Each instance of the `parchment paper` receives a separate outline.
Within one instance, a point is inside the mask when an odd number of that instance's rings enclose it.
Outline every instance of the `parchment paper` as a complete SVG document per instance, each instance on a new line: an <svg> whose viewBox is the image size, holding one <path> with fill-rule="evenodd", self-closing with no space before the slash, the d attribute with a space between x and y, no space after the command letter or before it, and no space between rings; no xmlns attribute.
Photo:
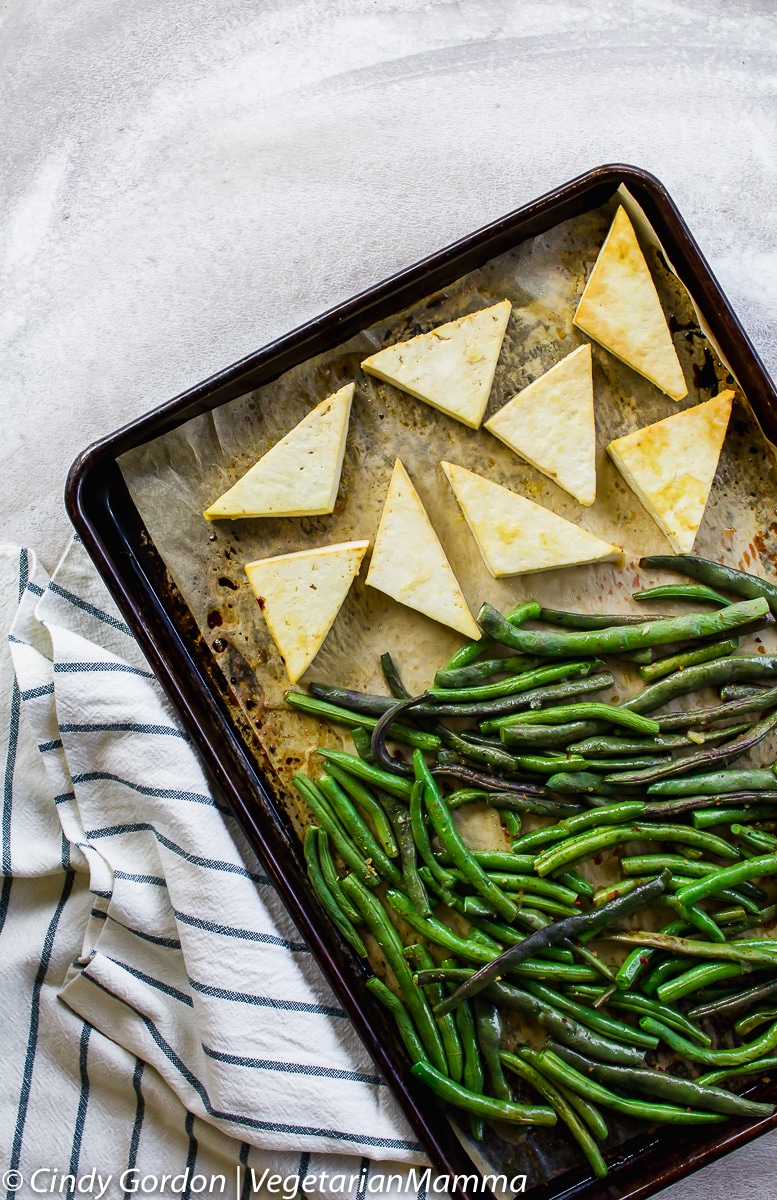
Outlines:
<svg viewBox="0 0 777 1200"><path fill-rule="evenodd" d="M517 247L407 310L261 388L124 455L120 463L127 485L157 548L226 675L232 679L235 700L249 719L297 825L306 820L288 780L300 765L317 774L316 747L322 744L351 746L346 732L289 711L282 702L289 682L244 574L243 564L271 555L358 538L374 538L394 460L399 456L412 477L475 615L484 599L501 609L532 596L552 607L615 612L634 609L631 591L671 577L645 574L635 566L640 555L672 552L668 542L612 465L604 449L612 439L705 400L735 382L700 328L697 312L630 197L622 196ZM688 384L689 394L679 405L593 342L597 454L597 500L587 509L484 430L475 432L361 371L358 363L376 349L508 297L513 306L488 408L488 416L586 339L571 324L579 298L620 199L635 216ZM320 401L352 379L357 384L338 499L334 513L323 517L206 522L201 512ZM487 476L625 549L626 564L567 569L499 581L491 579L438 463L444 458ZM380 653L390 650L412 692L421 691L461 641L458 635L364 585L369 555L329 635L301 683L314 680L387 693L379 665ZM777 469L773 448L764 438L740 390L694 552L772 577L777 547ZM470 1152L483 1164L533 1161L539 1177L551 1177L578 1161L561 1135L543 1130L540 1138L502 1129ZM472 845L505 847L495 812L459 811ZM617 878L617 857L605 856L598 879ZM612 1135L617 1141L633 1127L616 1124ZM644 611L683 611L663 602ZM767 632L758 643L771 649L775 639Z"/></svg>

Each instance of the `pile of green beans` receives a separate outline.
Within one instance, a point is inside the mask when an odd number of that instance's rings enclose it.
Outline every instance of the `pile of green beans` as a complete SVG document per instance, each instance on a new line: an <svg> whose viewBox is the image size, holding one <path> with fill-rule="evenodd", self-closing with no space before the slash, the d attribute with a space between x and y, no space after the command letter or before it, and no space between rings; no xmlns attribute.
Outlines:
<svg viewBox="0 0 777 1200"><path fill-rule="evenodd" d="M503 616L485 604L478 619L484 637L466 645L437 670L431 689L412 697L391 655L381 657L388 694L364 693L322 682L286 697L297 712L350 731L358 753L323 748L311 773L294 776L305 817L304 856L320 911L352 953L379 971L366 982L370 995L389 1012L414 1074L445 1102L466 1113L472 1138L482 1139L485 1121L567 1126L596 1177L606 1175L606 1108L651 1122L702 1124L737 1117L757 1120L774 1110L720 1085L777 1069L777 943L768 933L777 916L777 764L764 759L763 748L777 728L777 656L739 650L739 639L777 615L777 586L691 555L642 560L690 577L693 583L655 586L635 595L640 604L659 600L706 607L677 616L566 614L529 601ZM502 847L475 848L468 841L468 814L479 809L500 819ZM616 703L612 684L624 672L635 693ZM683 1061L679 1074L666 1069L667 1054ZM715 688L721 700L687 699ZM760 764L742 758L757 749Z"/></svg>

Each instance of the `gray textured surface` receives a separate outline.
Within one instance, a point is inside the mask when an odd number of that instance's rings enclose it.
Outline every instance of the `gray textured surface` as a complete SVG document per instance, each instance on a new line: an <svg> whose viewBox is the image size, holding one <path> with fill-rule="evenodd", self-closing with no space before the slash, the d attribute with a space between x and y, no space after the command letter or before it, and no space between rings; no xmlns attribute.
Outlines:
<svg viewBox="0 0 777 1200"><path fill-rule="evenodd" d="M68 465L86 444L342 298L601 161L627 161L651 169L668 185L771 372L777 371L777 11L772 0L583 0L460 0L134 0L7 0L0 12L0 56L3 78L0 185L0 360L3 385L0 487L4 537L30 544L52 566L68 532L61 496ZM776 1196L777 1133L666 1193L674 1200Z"/></svg>

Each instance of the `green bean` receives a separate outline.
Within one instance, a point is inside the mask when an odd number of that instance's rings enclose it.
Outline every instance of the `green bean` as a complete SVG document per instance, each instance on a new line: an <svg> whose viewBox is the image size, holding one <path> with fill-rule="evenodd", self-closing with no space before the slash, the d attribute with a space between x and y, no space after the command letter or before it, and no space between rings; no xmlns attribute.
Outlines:
<svg viewBox="0 0 777 1200"><path fill-rule="evenodd" d="M583 1004L578 1003L559 993L548 986L530 981L525 986L530 993L559 1011L575 1019L595 1032L632 1046L648 1049L655 1049L658 1045L658 1039L615 1019L607 1016Z"/></svg>
<svg viewBox="0 0 777 1200"><path fill-rule="evenodd" d="M777 587L761 578L694 555L683 554L675 556L658 555L645 557L640 560L640 566L651 569L668 569L689 577L704 584L729 591L736 595L748 598L762 597L766 599L771 610L777 616Z"/></svg>
<svg viewBox="0 0 777 1200"><path fill-rule="evenodd" d="M564 1085L554 1085L547 1080L549 1086L556 1087L559 1092L567 1101L570 1106L575 1110L597 1139L604 1140L608 1137L609 1131L606 1121L598 1108L579 1094L571 1090ZM537 1053L526 1047L521 1047L519 1053L521 1057Z"/></svg>
<svg viewBox="0 0 777 1200"><path fill-rule="evenodd" d="M476 1094L450 1079L426 1062L419 1062L413 1066L412 1073L441 1098L454 1106L486 1118L520 1124L534 1124L548 1126L556 1124L556 1115L552 1108L539 1106L530 1106L491 1098Z"/></svg>
<svg viewBox="0 0 777 1200"><path fill-rule="evenodd" d="M500 950L506 945L517 945L524 939L524 935L518 932L510 926L487 918L479 917L474 920L473 925L495 939L500 943ZM574 961L573 953L567 949L558 949L554 947L549 947L537 952L538 958L547 959L561 964L572 965ZM542 914L526 909L520 909L517 921L525 920L527 916L541 918L539 923L529 922L534 926L529 932L535 932L537 928L542 928L551 923L549 918Z"/></svg>
<svg viewBox="0 0 777 1200"><path fill-rule="evenodd" d="M305 833L303 847L308 870L308 875L315 894L326 914L344 939L361 958L366 957L367 952L358 934L338 902L336 896L329 890L322 873L318 855L318 828L310 825Z"/></svg>
<svg viewBox="0 0 777 1200"><path fill-rule="evenodd" d="M647 1016L641 1019L640 1024L643 1029L658 1036L671 1048L691 1061L712 1067L724 1067L744 1065L766 1055L777 1046L777 1021L759 1038L743 1046L732 1049L707 1049L695 1045L673 1030L654 1018Z"/></svg>
<svg viewBox="0 0 777 1200"><path fill-rule="evenodd" d="M724 745L698 751L660 766L644 770L631 771L605 776L606 782L617 784L648 784L714 764L726 764L741 756L753 748L777 727L777 712L773 712L751 728L749 733L740 735Z"/></svg>
<svg viewBox="0 0 777 1200"><path fill-rule="evenodd" d="M677 855L658 854L627 857L621 860L621 870L627 876L652 874L662 869L668 869L673 872L672 889L682 887L691 882L691 878L700 878L717 872L720 868L710 863L689 861ZM759 910L756 900L743 894L741 890L729 889L721 889L718 895L744 907L747 911L755 913ZM682 877L678 874L682 870Z"/></svg>
<svg viewBox="0 0 777 1200"><path fill-rule="evenodd" d="M762 696L764 692L769 690L768 685L762 684L725 684L720 687L720 696L722 700L729 701Z"/></svg>
<svg viewBox="0 0 777 1200"><path fill-rule="evenodd" d="M379 978L374 976L365 981L365 986L394 1017L401 1038L413 1063L427 1060L426 1050L416 1030L406 1006Z"/></svg>
<svg viewBox="0 0 777 1200"><path fill-rule="evenodd" d="M424 783L422 779L416 779L411 794L409 811L413 836L416 847L425 865L440 881L443 885L450 888L455 885L455 876L439 864L432 851L426 826L423 803Z"/></svg>
<svg viewBox="0 0 777 1200"><path fill-rule="evenodd" d="M615 681L611 673L607 671L531 689L516 695L465 706L441 705L438 710L438 715L459 716L465 715L479 719L481 733L486 734L497 734L504 725L509 724L515 714L523 710L544 709L556 701L572 699L611 687Z"/></svg>
<svg viewBox="0 0 777 1200"><path fill-rule="evenodd" d="M657 716L662 733L668 734L676 730L694 729L717 724L724 720L762 711L774 706L777 702L777 688L770 688L758 695L707 708L679 710L670 714ZM721 732L728 734L728 729Z"/></svg>
<svg viewBox="0 0 777 1200"><path fill-rule="evenodd" d="M619 897L627 894L635 888L643 883L644 879L634 878L632 879L622 880L617 883L612 885L607 885L599 888L594 892L593 903L594 907L599 907ZM675 880L672 880L668 886L673 886Z"/></svg>
<svg viewBox="0 0 777 1200"><path fill-rule="evenodd" d="M618 992L610 995L605 1002L607 1006L626 1011L656 1016L666 1024L708 1046L712 1043L710 1038L696 1027L684 1016L671 1007L662 1004L658 1001L635 992ZM605 995L603 988L578 985L568 990L571 997L602 1002Z"/></svg>
<svg viewBox="0 0 777 1200"><path fill-rule="evenodd" d="M596 1144L567 1097L541 1073L534 1063L533 1058L524 1048L520 1057L506 1052L502 1053L501 1060L507 1067L537 1091L542 1098L551 1106L558 1116L565 1124L583 1152L596 1177L601 1178L607 1176L607 1166Z"/></svg>
<svg viewBox="0 0 777 1200"><path fill-rule="evenodd" d="M624 793L634 792L638 790L627 786L618 787L605 782L601 776L591 771L583 771L571 772L561 771L547 779L547 786L549 790L565 794L574 794L590 796L615 797L622 797ZM602 808L606 802L602 801Z"/></svg>
<svg viewBox="0 0 777 1200"><path fill-rule="evenodd" d="M399 847L403 886L418 913L423 916L429 915L431 911L427 891L418 869L416 845L413 836L409 810L401 800L384 792L380 797L391 822Z"/></svg>
<svg viewBox="0 0 777 1200"><path fill-rule="evenodd" d="M489 659L452 669L442 669L436 673L434 683L435 688L446 689L468 687L478 685L495 674L515 675L533 669L541 664L542 660L525 656L509 656Z"/></svg>
<svg viewBox="0 0 777 1200"><path fill-rule="evenodd" d="M466 939L455 933L442 922L433 916L425 917L416 911L410 899L402 892L389 888L386 894L386 899L389 905L405 922L431 942L444 948L461 957L477 963L487 963L493 960L497 951L485 947L472 940Z"/></svg>
<svg viewBox="0 0 777 1200"><path fill-rule="evenodd" d="M630 710L641 713L652 711L678 697L724 682L743 680L774 679L777 674L777 656L751 656L739 655L718 659L686 668L649 685L625 704ZM733 710L737 712L745 711L745 706L763 700L763 696L747 701L736 702L744 707Z"/></svg>
<svg viewBox="0 0 777 1200"><path fill-rule="evenodd" d="M352 922L358 922L359 914L344 894L340 885L340 880L331 853L328 835L324 829L318 829L317 843L319 862L324 881L348 920Z"/></svg>
<svg viewBox="0 0 777 1200"><path fill-rule="evenodd" d="M734 1026L734 1031L740 1036L745 1036L761 1025L768 1022L774 1022L777 1018L777 1010L773 1005L770 1008L760 1009L738 1020Z"/></svg>
<svg viewBox="0 0 777 1200"><path fill-rule="evenodd" d="M576 739L581 739L600 732L607 728L604 722L575 720L558 726L548 724L532 725L517 725L512 728L511 740L514 747L551 749L560 747L565 749L568 743Z"/></svg>
<svg viewBox="0 0 777 1200"><path fill-rule="evenodd" d="M573 907L579 903L576 893L562 885L548 880L540 879L534 876L519 874L489 872L489 878L499 887L506 891L530 892L534 895L546 896Z"/></svg>
<svg viewBox="0 0 777 1200"><path fill-rule="evenodd" d="M652 601L660 599L684 600L713 603L723 607L729 606L732 602L717 592L703 585L668 584L658 586L632 593L632 598L639 602Z"/></svg>
<svg viewBox="0 0 777 1200"><path fill-rule="evenodd" d="M518 909L510 898L492 883L462 839L458 831L420 752L414 752L413 759L415 775L423 781L425 789L425 801L430 820L444 849L450 854L459 870L463 872L467 880L508 922L513 920Z"/></svg>
<svg viewBox="0 0 777 1200"><path fill-rule="evenodd" d="M446 746L456 751L458 755L472 762L487 765L490 769L500 771L514 775L519 774L521 769L517 758L504 750L501 746L490 742L486 744L474 742L463 734L459 734L441 724L439 726L441 739Z"/></svg>
<svg viewBox="0 0 777 1200"><path fill-rule="evenodd" d="M444 798L447 806L452 810L470 802L479 801L501 810L508 809L521 813L528 812L536 815L565 817L579 811L579 807L532 794L525 795L521 790L483 790L473 787L458 790ZM432 772L435 777L445 773L436 768L432 768ZM505 788L511 786L504 781L493 781ZM476 777L480 777L477 772L472 772Z"/></svg>
<svg viewBox="0 0 777 1200"><path fill-rule="evenodd" d="M520 817L509 807L503 807L494 805L499 811L500 824L511 842L515 842L520 838L522 826Z"/></svg>
<svg viewBox="0 0 777 1200"><path fill-rule="evenodd" d="M743 972L743 966L738 963L701 963L661 985L657 989L657 996L663 1002L673 1002L714 982L740 976Z"/></svg>
<svg viewBox="0 0 777 1200"><path fill-rule="evenodd" d="M472 856L481 868L488 871L514 871L520 873L533 870L533 856L503 851L471 851ZM454 862L453 856L446 851L436 856L446 865Z"/></svg>
<svg viewBox="0 0 777 1200"><path fill-rule="evenodd" d="M655 651L652 647L647 649L622 652L612 656L620 661L639 666L649 664L655 661Z"/></svg>
<svg viewBox="0 0 777 1200"><path fill-rule="evenodd" d="M775 1105L757 1103L724 1090L706 1086L664 1072L644 1068L634 1069L608 1065L589 1060L563 1046L551 1046L551 1052L578 1071L585 1077L591 1077L604 1086L611 1085L623 1091L634 1090L650 1096L655 1096L675 1104L723 1114L747 1117L761 1117L772 1115Z"/></svg>
<svg viewBox="0 0 777 1200"><path fill-rule="evenodd" d="M694 745L718 742L749 728L749 724L745 723L720 730L697 733L694 738L684 734L659 734L655 737L643 738L593 737L571 744L567 749L588 758L611 754L636 754L662 750L667 750Z"/></svg>
<svg viewBox="0 0 777 1200"><path fill-rule="evenodd" d="M694 927L713 942L722 943L726 941L726 936L711 915L699 907L693 904L683 904L677 896L667 896L661 898L657 905L670 908L689 924Z"/></svg>
<svg viewBox="0 0 777 1200"><path fill-rule="evenodd" d="M565 916L572 915L576 910L572 905L560 903L547 897L530 893L526 893L525 898L534 908L554 916ZM493 907L479 896L469 896L465 898L464 907L466 915L478 917L488 917L494 915Z"/></svg>
<svg viewBox="0 0 777 1200"><path fill-rule="evenodd" d="M699 900L716 893L721 887L726 888L734 886L741 881L760 877L777 873L777 854L773 854L751 859L731 867L722 868L703 877L680 891L678 898L683 904L692 904Z"/></svg>
<svg viewBox="0 0 777 1200"><path fill-rule="evenodd" d="M773 921L777 918L777 903L760 909L758 915L752 915L741 921L728 927L727 933L730 938L738 937L740 934L756 927L765 925Z"/></svg>
<svg viewBox="0 0 777 1200"><path fill-rule="evenodd" d="M473 1006L478 1041L489 1076L493 1093L498 1099L512 1101L512 1093L505 1079L500 1056L500 1045L503 1034L503 1023L500 1013L493 1003L478 996Z"/></svg>
<svg viewBox="0 0 777 1200"><path fill-rule="evenodd" d="M592 898L594 891L594 887L590 882L571 869L555 873L554 879L567 887L578 895L585 898Z"/></svg>
<svg viewBox="0 0 777 1200"><path fill-rule="evenodd" d="M485 994L497 1004L531 1017L555 1038L596 1058L611 1062L634 1066L641 1064L644 1058L644 1051L634 1046L627 1046L589 1028L576 1019L561 1012L553 1006L529 993L512 985L500 982L490 984Z"/></svg>
<svg viewBox="0 0 777 1200"><path fill-rule="evenodd" d="M413 982L411 971L404 957L402 944L381 902L362 885L354 875L348 875L343 881L343 888L351 901L358 910L383 954L396 979L427 1053L428 1059L440 1070L446 1070L446 1058L438 1027L423 993Z"/></svg>
<svg viewBox="0 0 777 1200"><path fill-rule="evenodd" d="M355 712L302 693L288 692L285 697L286 703L293 708L326 721L330 721L350 727L358 727L369 730L374 729L378 722L378 718ZM433 751L440 747L440 739L435 735L417 730L398 722L392 725L387 736L394 741L411 746Z"/></svg>
<svg viewBox="0 0 777 1200"><path fill-rule="evenodd" d="M455 671L470 664L494 644L493 638L487 637L482 637L476 642L466 642L447 661L440 671ZM534 600L530 600L527 604L520 604L505 613L505 620L510 620L511 623L518 625L526 620L533 620L540 615L537 610L538 606Z"/></svg>
<svg viewBox="0 0 777 1200"><path fill-rule="evenodd" d="M645 805L643 801L626 801L619 804L608 805L567 818L552 826L533 831L520 839L518 850L522 853L548 842L560 841L593 826L617 824L637 818L644 812Z"/></svg>
<svg viewBox="0 0 777 1200"><path fill-rule="evenodd" d="M452 1013L436 1018L444 1048L450 1077L459 1083L463 1083L463 1052L454 1017ZM415 969L428 969L435 965L426 947L417 944L405 948L405 956ZM432 1008L445 998L446 993L441 984L430 983L423 989Z"/></svg>
<svg viewBox="0 0 777 1200"><path fill-rule="evenodd" d="M628 728L640 733L655 735L659 732L658 723L650 718L643 717L618 706L599 702L588 701L570 705L560 705L553 708L537 711L533 710L519 713L512 717L510 723L502 726L500 730L500 737L507 745L511 745L511 734L516 725L525 724L564 724L581 720L601 720Z"/></svg>
<svg viewBox="0 0 777 1200"><path fill-rule="evenodd" d="M293 783L312 813L319 826L325 829L336 849L343 859L370 887L378 886L379 878L372 866L367 863L349 836L345 833L337 820L331 812L325 799L313 782L300 772L293 777Z"/></svg>
<svg viewBox="0 0 777 1200"><path fill-rule="evenodd" d="M645 682L652 682L684 669L731 655L739 646L739 638L729 638L711 642L693 649L680 652L641 667L638 673Z"/></svg>
<svg viewBox="0 0 777 1200"><path fill-rule="evenodd" d="M507 970L511 970L533 954L537 950L552 946L583 933L604 929L614 921L649 904L664 892L670 877L669 872L662 872L658 878L643 886L628 896L618 899L596 911L565 918L533 933L520 944L509 948L492 963L480 969L472 979L461 985L453 995L446 1000L445 1008L449 1010L462 1000L476 994Z"/></svg>
<svg viewBox="0 0 777 1200"><path fill-rule="evenodd" d="M602 935L608 940L627 945L641 945L674 952L684 955L754 964L777 965L777 942L772 943L767 939L718 944L664 935L665 934L643 931Z"/></svg>
<svg viewBox="0 0 777 1200"><path fill-rule="evenodd" d="M551 758L537 756L521 755L516 758L519 769L532 773L554 775L562 763L571 771L585 770L589 765L586 760L579 756L569 756L561 760L555 757Z"/></svg>
<svg viewBox="0 0 777 1200"><path fill-rule="evenodd" d="M777 838L763 830L750 828L736 823L731 826L732 834L750 846L758 850L774 852L777 848Z"/></svg>
<svg viewBox="0 0 777 1200"><path fill-rule="evenodd" d="M576 655L615 653L721 634L749 623L768 613L769 606L763 598L733 604L718 612L686 615L629 626L615 626L593 632L578 631L562 632L531 631L513 627L489 604L482 605L477 622L484 632L502 644L521 653L550 657L570 658Z"/></svg>
<svg viewBox="0 0 777 1200"><path fill-rule="evenodd" d="M761 1059L742 1067L723 1069L709 1072L700 1077L698 1083L708 1086L717 1084L729 1078L769 1072L777 1068L777 1056L767 1056Z"/></svg>
<svg viewBox="0 0 777 1200"><path fill-rule="evenodd" d="M628 876L648 874L667 869L674 873L679 872L695 877L700 877L713 873L719 869L716 864L702 861L690 862L679 855L661 854L626 856L620 859L620 865L622 872Z"/></svg>
<svg viewBox="0 0 777 1200"><path fill-rule="evenodd" d="M409 802L411 787L410 781L402 778L371 764L366 763L355 756L345 752L323 748L319 748L318 753L328 763L334 763L350 774L362 781L372 785Z"/></svg>
<svg viewBox="0 0 777 1200"><path fill-rule="evenodd" d="M618 626L643 625L645 621L644 617L633 614L596 614L567 612L543 607L539 615L539 620L565 628L583 631L594 631Z"/></svg>
<svg viewBox="0 0 777 1200"><path fill-rule="evenodd" d="M711 828L720 825L732 825L756 816L749 804L743 807L726 807L696 810L693 814L694 827L701 829ZM777 808L773 805L765 805L757 815L761 818L777 816Z"/></svg>
<svg viewBox="0 0 777 1200"><path fill-rule="evenodd" d="M462 1048L464 1058L463 1073L463 1084L471 1092L482 1095L484 1083L484 1073L478 1044L474 1019L470 1006L465 1003L456 1009L454 1017ZM482 1118L472 1114L470 1120L470 1127L473 1138L477 1141L482 1140L484 1133Z"/></svg>
<svg viewBox="0 0 777 1200"><path fill-rule="evenodd" d="M405 686L398 669L390 653L386 652L380 656L380 661L383 674L392 696L396 699L406 699L410 697L410 693Z"/></svg>
<svg viewBox="0 0 777 1200"><path fill-rule="evenodd" d="M631 757L604 759L583 760L585 764L584 769L591 772L597 772L608 775L614 772L624 772L634 770L645 770L665 765L673 761L669 754ZM569 767L569 769L582 769Z"/></svg>
<svg viewBox="0 0 777 1200"><path fill-rule="evenodd" d="M589 858L613 846L641 840L673 841L687 844L724 858L733 859L738 853L724 840L706 831L700 831L683 826L635 823L624 829L621 825L613 828L598 829L570 838L539 855L534 861L534 870L538 875L543 876L580 858Z"/></svg>
<svg viewBox="0 0 777 1200"><path fill-rule="evenodd" d="M773 769L728 769L678 780L665 780L649 785L648 794L652 796L677 795L704 795L708 798L746 791L766 791L773 795L777 788L777 778Z"/></svg>
<svg viewBox="0 0 777 1200"><path fill-rule="evenodd" d="M351 739L359 757L362 761L369 764L374 763L374 758L371 747L371 738L367 731L360 728L356 727L351 730Z"/></svg>
<svg viewBox="0 0 777 1200"><path fill-rule="evenodd" d="M427 693L428 698L435 703L444 703L471 704L517 694L548 684L588 675L603 668L604 664L595 658L552 665L547 665L512 676L508 679L483 685L461 688L430 688Z"/></svg>
<svg viewBox="0 0 777 1200"><path fill-rule="evenodd" d="M595 1081L588 1075L583 1075L549 1050L540 1050L537 1057L540 1066L554 1081L567 1085L587 1098L623 1114L649 1121L682 1124L700 1124L713 1123L725 1120L725 1116L718 1113L698 1111L685 1107L631 1100L617 1095Z"/></svg>
<svg viewBox="0 0 777 1200"><path fill-rule="evenodd" d="M715 918L719 926L725 925L730 926L747 917L747 910L740 904L736 904L724 909L716 911Z"/></svg>
<svg viewBox="0 0 777 1200"><path fill-rule="evenodd" d="M318 781L318 787L329 802L332 809L344 828L366 860L385 878L396 885L401 882L401 875L398 869L385 853L370 829L362 819L348 796L333 777L324 774Z"/></svg>
<svg viewBox="0 0 777 1200"><path fill-rule="evenodd" d="M391 826L384 809L371 793L358 779L341 768L334 762L328 762L325 770L350 797L352 801L370 815L375 829L375 833L386 855L390 858L397 858L398 848Z"/></svg>

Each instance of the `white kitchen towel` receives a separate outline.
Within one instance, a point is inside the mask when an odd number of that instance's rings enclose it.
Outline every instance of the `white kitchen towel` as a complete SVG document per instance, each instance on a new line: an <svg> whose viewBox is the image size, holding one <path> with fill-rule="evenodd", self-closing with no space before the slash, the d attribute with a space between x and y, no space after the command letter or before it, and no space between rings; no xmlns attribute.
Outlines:
<svg viewBox="0 0 777 1200"><path fill-rule="evenodd" d="M230 815L212 797L199 760L77 538L50 581L28 551L4 551L1 560L6 612L9 586L18 590L18 607L8 640L16 678L6 677L3 695L10 699L2 828L3 888L0 909L3 939L23 963L26 950L40 942L38 960L26 969L31 1001L19 1027L17 1111L2 1125L12 1132L13 1164L19 1165L37 1091L45 1095L45 1072L58 1053L57 1038L37 1063L36 1040L59 1021L62 1052L74 1026L55 1013L51 988L80 1019L77 1120L96 1085L94 1044L115 1043L99 1060L132 1064L136 1122L143 1098L139 1085L146 1063L156 1089L176 1095L189 1114L185 1131L191 1144L191 1121L216 1128L203 1140L243 1163L277 1165L280 1151L287 1167L316 1154L341 1165L349 1154L368 1160L423 1163L422 1151ZM25 746L24 719L31 724L38 752ZM48 1004L48 1029L40 1030L43 1003ZM58 1113L43 1111L50 1130Z"/></svg>

